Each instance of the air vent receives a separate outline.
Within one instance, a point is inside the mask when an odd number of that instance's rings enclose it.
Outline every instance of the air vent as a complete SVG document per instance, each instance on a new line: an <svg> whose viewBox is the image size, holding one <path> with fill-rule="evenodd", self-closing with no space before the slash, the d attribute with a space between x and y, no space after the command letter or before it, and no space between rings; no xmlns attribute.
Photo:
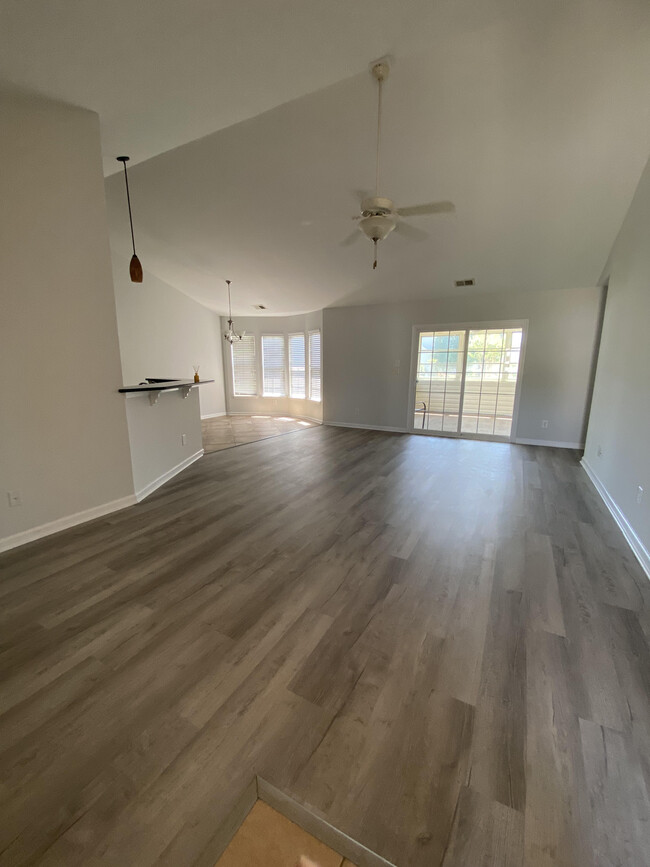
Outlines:
<svg viewBox="0 0 650 867"><path fill-rule="evenodd" d="M474 286L475 284L475 279L467 279L465 280L456 280L455 282L455 286L457 287L470 286Z"/></svg>
<svg viewBox="0 0 650 867"><path fill-rule="evenodd" d="M259 310L265 310L268 308L264 305L260 304L258 305L254 305L254 309Z"/></svg>

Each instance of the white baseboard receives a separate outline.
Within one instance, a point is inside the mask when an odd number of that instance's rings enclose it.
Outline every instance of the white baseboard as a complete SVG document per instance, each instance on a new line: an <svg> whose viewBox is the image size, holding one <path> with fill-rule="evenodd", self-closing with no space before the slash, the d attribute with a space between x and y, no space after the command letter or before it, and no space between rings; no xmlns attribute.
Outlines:
<svg viewBox="0 0 650 867"><path fill-rule="evenodd" d="M520 444L538 446L544 446L548 447L569 449L576 450L583 450L585 443L568 442L543 440L539 439L516 438L514 441L515 444Z"/></svg>
<svg viewBox="0 0 650 867"><path fill-rule="evenodd" d="M211 419L212 418L221 417L227 415L227 411L221 411L223 412L212 413L201 415L201 420Z"/></svg>
<svg viewBox="0 0 650 867"><path fill-rule="evenodd" d="M137 502L135 495L131 495L70 515L69 515L4 538L0 540L0 552L9 550L52 534L106 515L133 505Z"/></svg>
<svg viewBox="0 0 650 867"><path fill-rule="evenodd" d="M140 502L164 484L203 456L204 452L203 447L195 453L161 475L138 491L136 491L135 497L138 503Z"/></svg>
<svg viewBox="0 0 650 867"><path fill-rule="evenodd" d="M650 553L643 544L632 527L624 514L618 506L585 458L583 457L581 465L621 530L632 550L649 579L650 579Z"/></svg>
<svg viewBox="0 0 650 867"><path fill-rule="evenodd" d="M404 427L379 426L366 424L352 423L346 423L330 421L324 421L323 424L329 426L334 426L347 428L371 430L388 432L409 433L409 431Z"/></svg>

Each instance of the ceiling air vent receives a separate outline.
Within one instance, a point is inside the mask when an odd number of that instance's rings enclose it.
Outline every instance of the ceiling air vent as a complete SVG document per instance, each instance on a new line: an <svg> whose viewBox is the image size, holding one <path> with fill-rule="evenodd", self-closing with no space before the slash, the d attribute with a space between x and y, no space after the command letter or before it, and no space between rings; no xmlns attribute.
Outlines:
<svg viewBox="0 0 650 867"><path fill-rule="evenodd" d="M466 279L464 280L456 280L455 282L455 286L457 287L470 286L474 286L475 284L475 279Z"/></svg>
<svg viewBox="0 0 650 867"><path fill-rule="evenodd" d="M259 310L265 310L268 308L264 305L260 304L256 305L254 305L254 309Z"/></svg>

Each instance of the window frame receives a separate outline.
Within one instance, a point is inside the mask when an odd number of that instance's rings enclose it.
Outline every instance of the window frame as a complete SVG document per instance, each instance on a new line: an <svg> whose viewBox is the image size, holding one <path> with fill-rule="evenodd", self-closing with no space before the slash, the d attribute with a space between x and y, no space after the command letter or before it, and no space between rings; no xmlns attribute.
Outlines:
<svg viewBox="0 0 650 867"><path fill-rule="evenodd" d="M288 332L286 336L287 354L288 388L288 398L294 400L306 400L308 393L308 337L304 331ZM292 394L292 373L291 350L291 338L301 337L303 342L303 357L304 361L303 374L303 395L299 396Z"/></svg>
<svg viewBox="0 0 650 867"><path fill-rule="evenodd" d="M258 360L256 337L254 334L245 334L242 339L243 340L248 337L252 338L253 350L253 373L255 381L255 391L251 394L246 394L238 393L236 389L235 374L235 361L234 356L235 348L235 344L230 344L230 356L231 376L232 396L235 398L250 398L259 397L259 383ZM243 341L237 341L238 346Z"/></svg>
<svg viewBox="0 0 650 867"><path fill-rule="evenodd" d="M259 335L260 347L260 361L262 378L261 383L261 397L268 399L274 399L287 398L288 372L288 347L287 334L280 332L272 332L270 333L263 333ZM283 393L277 394L269 394L265 392L264 373L264 337L282 338L283 344L283 350L284 356L283 360L284 382L284 389Z"/></svg>
<svg viewBox="0 0 650 867"><path fill-rule="evenodd" d="M517 442L517 430L519 410L522 388L525 358L529 323L529 319L475 321L455 323L416 324L412 326L412 337L409 394L408 413L406 428L409 432L429 436L446 436L467 439L475 439L500 442ZM472 330L488 330L514 328L522 330L522 337L513 411L511 433L508 437L478 433L454 433L442 431L423 431L414 426L415 394L415 385L420 332L453 331L464 330L468 332ZM461 392L461 410L463 397ZM465 353L469 352L468 346Z"/></svg>
<svg viewBox="0 0 650 867"><path fill-rule="evenodd" d="M305 392L309 394L307 399L313 402L322 403L323 380L322 369L322 333L320 328L308 330L307 334L308 338L308 387ZM319 363L318 367L319 373L319 387L320 393L318 397L314 398L312 394L312 377L311 373L312 367L312 356L311 337L315 334L319 334Z"/></svg>

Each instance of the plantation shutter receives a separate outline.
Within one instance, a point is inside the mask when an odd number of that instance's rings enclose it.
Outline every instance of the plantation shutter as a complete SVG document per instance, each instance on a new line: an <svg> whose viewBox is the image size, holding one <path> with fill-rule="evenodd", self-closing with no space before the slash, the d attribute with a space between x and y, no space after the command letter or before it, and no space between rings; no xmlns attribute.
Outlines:
<svg viewBox="0 0 650 867"><path fill-rule="evenodd" d="M257 392L257 381L255 339L253 335L244 335L242 339L231 344L231 353L233 377L233 393L237 396L255 396Z"/></svg>
<svg viewBox="0 0 650 867"><path fill-rule="evenodd" d="M263 335L261 339L262 343L263 387L263 396L268 397L281 397L286 395L286 374L285 341L284 335Z"/></svg>
<svg viewBox="0 0 650 867"><path fill-rule="evenodd" d="M290 389L290 397L302 399L306 398L305 341L305 336L301 333L289 335L289 351Z"/></svg>
<svg viewBox="0 0 650 867"><path fill-rule="evenodd" d="M309 332L309 395L311 400L317 401L321 401L321 335L319 330Z"/></svg>

